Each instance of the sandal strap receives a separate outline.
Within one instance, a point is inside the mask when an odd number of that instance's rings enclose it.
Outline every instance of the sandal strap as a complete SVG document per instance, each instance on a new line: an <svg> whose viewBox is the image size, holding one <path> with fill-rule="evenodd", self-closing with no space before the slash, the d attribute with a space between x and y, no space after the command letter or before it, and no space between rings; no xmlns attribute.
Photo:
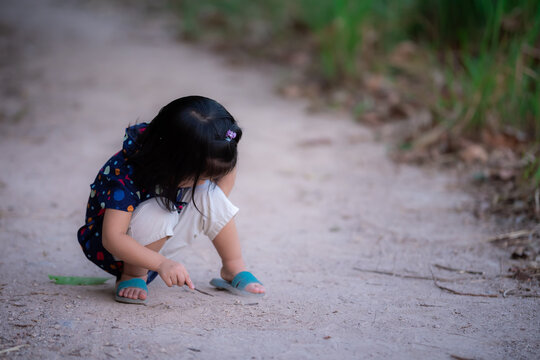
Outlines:
<svg viewBox="0 0 540 360"><path fill-rule="evenodd" d="M134 278L132 279L126 280L119 283L116 291L117 293L121 290L125 288L137 288L145 290L148 294L148 288L145 281L139 278Z"/></svg>
<svg viewBox="0 0 540 360"><path fill-rule="evenodd" d="M262 283L251 273L247 271L244 271L239 273L235 276L231 282L232 286L238 289L244 289L248 284L253 283L258 283L262 285Z"/></svg>

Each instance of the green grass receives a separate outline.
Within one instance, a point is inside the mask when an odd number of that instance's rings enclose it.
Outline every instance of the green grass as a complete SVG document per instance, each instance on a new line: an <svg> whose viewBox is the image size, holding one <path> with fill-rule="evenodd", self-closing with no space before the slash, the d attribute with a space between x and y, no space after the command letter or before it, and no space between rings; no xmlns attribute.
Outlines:
<svg viewBox="0 0 540 360"><path fill-rule="evenodd" d="M365 18L370 14L373 0L360 1L340 0L329 1L325 0L300 0L298 18L307 24L317 39L318 63L321 74L326 80L333 81L340 80L348 76L357 76L358 72L357 66L358 52L362 39L361 28Z"/></svg>
<svg viewBox="0 0 540 360"><path fill-rule="evenodd" d="M483 128L492 128L496 131L508 126L519 129L540 147L540 30L540 1L536 0L280 0L257 1L241 0L170 0L171 7L181 18L181 31L184 36L196 39L210 32L226 43L252 45L248 40L262 28L266 32L263 40L270 43L275 41L287 43L289 51L310 45L314 52L313 74L329 87L360 83L364 70L392 73L392 69L385 65L392 50L400 41L411 40L432 54L425 65L439 68L445 76L446 86L445 90L431 89L435 99L430 106L440 122L447 122L455 133L475 137ZM526 173L529 178L539 179L540 163ZM257 51L264 53L264 43ZM450 113L458 115L448 117Z"/></svg>
<svg viewBox="0 0 540 360"><path fill-rule="evenodd" d="M532 138L540 139L539 84L538 63L533 59L526 58L523 49L534 45L540 38L540 5L532 6L530 2L522 2L523 8L509 7L510 2L502 0L495 3L488 0L478 0L470 3L481 4L484 26L471 34L479 40L474 41L466 37L458 41L459 57L464 67L451 71L450 76L460 79L463 89L463 94L455 96L455 101L464 103L464 108L462 116L467 124L466 128L474 132L486 126L488 119L502 126L509 125L526 131ZM524 19L526 23L526 30L521 34L512 34L504 30L502 25L506 14L506 18L517 9L522 12L529 11L534 15ZM444 47L442 51L456 51Z"/></svg>

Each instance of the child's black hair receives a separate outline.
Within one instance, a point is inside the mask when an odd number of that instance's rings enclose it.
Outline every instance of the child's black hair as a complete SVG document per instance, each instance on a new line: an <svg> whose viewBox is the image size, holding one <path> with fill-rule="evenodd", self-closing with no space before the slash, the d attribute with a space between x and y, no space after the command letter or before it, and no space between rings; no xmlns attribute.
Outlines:
<svg viewBox="0 0 540 360"><path fill-rule="evenodd" d="M138 151L127 158L129 163L134 167L133 179L138 187L153 191L158 188L161 202L169 211L174 211L179 184L189 181L192 185L194 194L196 183L202 178L208 178L215 181L232 171L236 165L237 159L237 145L241 138L242 131L233 117L224 107L214 100L200 96L187 96L175 100L163 107L137 140ZM237 135L233 138L227 135L229 130Z"/></svg>

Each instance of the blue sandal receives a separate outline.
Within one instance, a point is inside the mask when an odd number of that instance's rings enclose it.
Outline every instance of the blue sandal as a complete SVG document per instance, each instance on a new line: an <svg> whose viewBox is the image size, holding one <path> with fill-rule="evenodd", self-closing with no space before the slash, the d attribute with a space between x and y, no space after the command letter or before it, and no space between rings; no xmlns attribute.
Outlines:
<svg viewBox="0 0 540 360"><path fill-rule="evenodd" d="M231 282L225 280L220 278L215 278L210 281L210 284L217 288L217 289L229 291L234 294L244 296L251 296L264 297L265 293L258 294L247 291L245 289L246 286L251 283L257 283L262 284L254 275L247 271L244 271L239 273L235 276Z"/></svg>
<svg viewBox="0 0 540 360"><path fill-rule="evenodd" d="M120 296L119 295L120 290L127 288L138 288L146 291L147 295L149 291L145 281L139 278L133 278L133 279L122 281L117 285L115 296L115 300L118 302L134 304L146 304L148 297L144 300L140 299L133 299Z"/></svg>

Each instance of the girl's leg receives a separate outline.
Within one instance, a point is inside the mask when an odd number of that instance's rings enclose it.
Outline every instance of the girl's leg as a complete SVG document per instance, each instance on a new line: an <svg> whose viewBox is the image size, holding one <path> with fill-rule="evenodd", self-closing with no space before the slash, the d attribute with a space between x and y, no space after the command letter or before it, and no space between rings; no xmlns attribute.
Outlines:
<svg viewBox="0 0 540 360"><path fill-rule="evenodd" d="M245 264L241 252L240 242L234 218L225 225L213 240L213 243L222 260L223 266L221 270L221 276L224 280L231 281L234 277L238 273L246 270ZM236 168L220 180L217 184L228 198L235 184L236 176ZM246 286L247 291L255 293L264 293L265 289L261 284L253 283Z"/></svg>
<svg viewBox="0 0 540 360"><path fill-rule="evenodd" d="M213 243L222 260L221 277L225 280L232 281L236 274L246 270L245 264L242 257L240 243L234 218L229 223L225 225L216 237L214 238ZM254 293L264 293L265 291L264 287L258 283L251 283L246 286L245 290Z"/></svg>
<svg viewBox="0 0 540 360"><path fill-rule="evenodd" d="M147 277L148 270L125 262L124 261L123 272L121 276L120 281L128 280L134 278L140 278L146 281ZM125 288L119 291L119 296L134 299L139 299L144 300L147 296L146 292L142 289L138 288ZM165 237L155 242L145 246L151 250L158 252L169 238L170 237Z"/></svg>
<svg viewBox="0 0 540 360"><path fill-rule="evenodd" d="M132 216L128 233L132 237L142 245L154 251L159 252L167 241L174 233L174 227L178 221L178 214L175 212L170 212L162 208L155 197L142 203L138 206ZM141 267L124 262L124 267L120 282L134 278L140 278L146 281L148 270ZM147 295L145 290L138 288L128 288L121 289L117 295L128 298L145 300Z"/></svg>
<svg viewBox="0 0 540 360"><path fill-rule="evenodd" d="M224 280L231 281L235 275L246 269L242 256L239 239L234 218L238 210L226 196L230 193L234 184L234 171L218 182L217 186L208 182L196 188L194 200L200 212L191 203L191 189L186 192L184 200L190 202L182 211L179 221L174 230L175 236L165 244L161 252L167 257L171 256L177 252L176 246L181 240L189 242L200 234L204 234L211 240L222 260L223 266L220 274ZM257 293L264 293L264 288L259 284L249 284L245 290Z"/></svg>

